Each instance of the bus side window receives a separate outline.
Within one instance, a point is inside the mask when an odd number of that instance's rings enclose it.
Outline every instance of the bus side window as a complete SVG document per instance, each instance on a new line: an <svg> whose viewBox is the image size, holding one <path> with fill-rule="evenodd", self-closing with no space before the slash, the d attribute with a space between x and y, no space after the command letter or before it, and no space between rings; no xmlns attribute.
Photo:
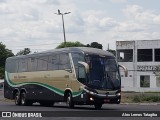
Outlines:
<svg viewBox="0 0 160 120"><path fill-rule="evenodd" d="M28 71L32 72L30 71L36 71L37 65L37 59L33 57L32 58L28 58Z"/></svg>
<svg viewBox="0 0 160 120"><path fill-rule="evenodd" d="M18 60L14 60L13 64L11 61L12 67L13 68L11 68L13 73L17 73L18 71Z"/></svg>
<svg viewBox="0 0 160 120"><path fill-rule="evenodd" d="M13 60L7 60L6 63L6 68L7 72L12 73L16 73L18 70L18 60L17 60L11 59Z"/></svg>
<svg viewBox="0 0 160 120"><path fill-rule="evenodd" d="M48 70L58 70L60 68L58 67L59 61L59 55L53 54L49 56L48 65Z"/></svg>
<svg viewBox="0 0 160 120"><path fill-rule="evenodd" d="M66 53L62 53L61 55L60 53L59 65L59 69L62 70L67 69L71 69L70 61L69 56L70 55Z"/></svg>
<svg viewBox="0 0 160 120"><path fill-rule="evenodd" d="M40 71L47 70L48 62L48 56L41 56L37 58L37 71Z"/></svg>
<svg viewBox="0 0 160 120"><path fill-rule="evenodd" d="M18 72L26 72L27 70L27 59L20 59L18 63Z"/></svg>

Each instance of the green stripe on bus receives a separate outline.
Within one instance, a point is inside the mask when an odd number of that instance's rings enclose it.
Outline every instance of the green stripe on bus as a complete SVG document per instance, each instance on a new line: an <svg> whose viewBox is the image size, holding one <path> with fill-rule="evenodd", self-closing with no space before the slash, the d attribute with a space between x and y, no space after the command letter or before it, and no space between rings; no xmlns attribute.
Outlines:
<svg viewBox="0 0 160 120"><path fill-rule="evenodd" d="M23 82L16 83L12 82L9 77L9 73L5 71L5 74L7 82L11 87L19 87L24 85L33 84L42 86L58 94L62 96L64 95L64 91L56 88L52 86L45 84L37 82L25 82L21 83ZM81 91L77 92L72 92L72 96L75 97L80 95L83 91L82 89Z"/></svg>

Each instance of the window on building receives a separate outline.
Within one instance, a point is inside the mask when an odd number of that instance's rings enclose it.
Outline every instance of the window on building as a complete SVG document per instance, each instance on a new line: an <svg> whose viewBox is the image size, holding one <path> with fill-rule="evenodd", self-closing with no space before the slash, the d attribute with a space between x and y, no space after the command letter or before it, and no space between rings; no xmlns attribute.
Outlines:
<svg viewBox="0 0 160 120"><path fill-rule="evenodd" d="M144 75L140 76L140 87L150 87L150 76L147 75L146 77L145 75L143 76Z"/></svg>
<svg viewBox="0 0 160 120"><path fill-rule="evenodd" d="M37 70L41 71L46 70L47 70L48 60L48 56L41 56L37 58Z"/></svg>
<svg viewBox="0 0 160 120"><path fill-rule="evenodd" d="M26 72L27 70L27 59L20 59L19 62L18 67L18 71L21 72Z"/></svg>
<svg viewBox="0 0 160 120"><path fill-rule="evenodd" d="M117 58L118 62L133 62L133 49L126 49L124 50L118 50L117 53Z"/></svg>
<svg viewBox="0 0 160 120"><path fill-rule="evenodd" d="M34 57L30 58L28 58L28 71L36 71L37 67L37 59Z"/></svg>
<svg viewBox="0 0 160 120"><path fill-rule="evenodd" d="M155 53L154 51L155 55L155 61L158 62L160 61L160 49L155 49Z"/></svg>
<svg viewBox="0 0 160 120"><path fill-rule="evenodd" d="M137 61L140 62L147 62L152 61L152 49L138 49L137 52L138 56Z"/></svg>
<svg viewBox="0 0 160 120"><path fill-rule="evenodd" d="M160 87L160 76L156 76L156 83L157 87Z"/></svg>

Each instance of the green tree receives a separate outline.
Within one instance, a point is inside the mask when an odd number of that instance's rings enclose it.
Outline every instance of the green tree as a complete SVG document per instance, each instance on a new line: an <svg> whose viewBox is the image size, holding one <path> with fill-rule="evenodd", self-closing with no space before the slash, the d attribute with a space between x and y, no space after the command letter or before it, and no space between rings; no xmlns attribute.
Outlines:
<svg viewBox="0 0 160 120"><path fill-rule="evenodd" d="M0 78L3 79L4 78L4 74L5 62L8 57L14 56L14 55L11 50L7 49L5 45L1 42L0 43Z"/></svg>
<svg viewBox="0 0 160 120"><path fill-rule="evenodd" d="M155 71L153 71L153 74L155 74L157 83L158 84L160 85L160 64L158 67L157 65Z"/></svg>
<svg viewBox="0 0 160 120"><path fill-rule="evenodd" d="M91 47L101 49L103 48L102 44L100 44L97 42L93 42L90 44L85 45L88 47Z"/></svg>
<svg viewBox="0 0 160 120"><path fill-rule="evenodd" d="M17 56L22 55L26 55L31 53L30 48L24 48L24 50L20 50L16 55Z"/></svg>
<svg viewBox="0 0 160 120"><path fill-rule="evenodd" d="M4 77L4 68L0 67L0 79L3 79Z"/></svg>
<svg viewBox="0 0 160 120"><path fill-rule="evenodd" d="M77 41L75 42L66 42L66 47L85 47L85 45ZM65 47L65 43L63 41L61 44L56 47L57 48L64 48Z"/></svg>

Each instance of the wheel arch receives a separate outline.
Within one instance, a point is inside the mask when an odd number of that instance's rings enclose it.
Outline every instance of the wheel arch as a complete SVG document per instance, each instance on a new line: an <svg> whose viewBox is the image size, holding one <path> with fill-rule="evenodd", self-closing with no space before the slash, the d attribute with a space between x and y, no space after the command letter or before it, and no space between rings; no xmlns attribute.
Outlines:
<svg viewBox="0 0 160 120"><path fill-rule="evenodd" d="M66 89L64 93L64 99L66 102L67 96L70 92L72 96L72 90L70 89Z"/></svg>
<svg viewBox="0 0 160 120"><path fill-rule="evenodd" d="M13 91L13 97L14 99L17 92L20 94L20 90L17 88L16 87Z"/></svg>
<svg viewBox="0 0 160 120"><path fill-rule="evenodd" d="M20 93L24 93L23 92L27 93L27 90L25 88L21 88Z"/></svg>

